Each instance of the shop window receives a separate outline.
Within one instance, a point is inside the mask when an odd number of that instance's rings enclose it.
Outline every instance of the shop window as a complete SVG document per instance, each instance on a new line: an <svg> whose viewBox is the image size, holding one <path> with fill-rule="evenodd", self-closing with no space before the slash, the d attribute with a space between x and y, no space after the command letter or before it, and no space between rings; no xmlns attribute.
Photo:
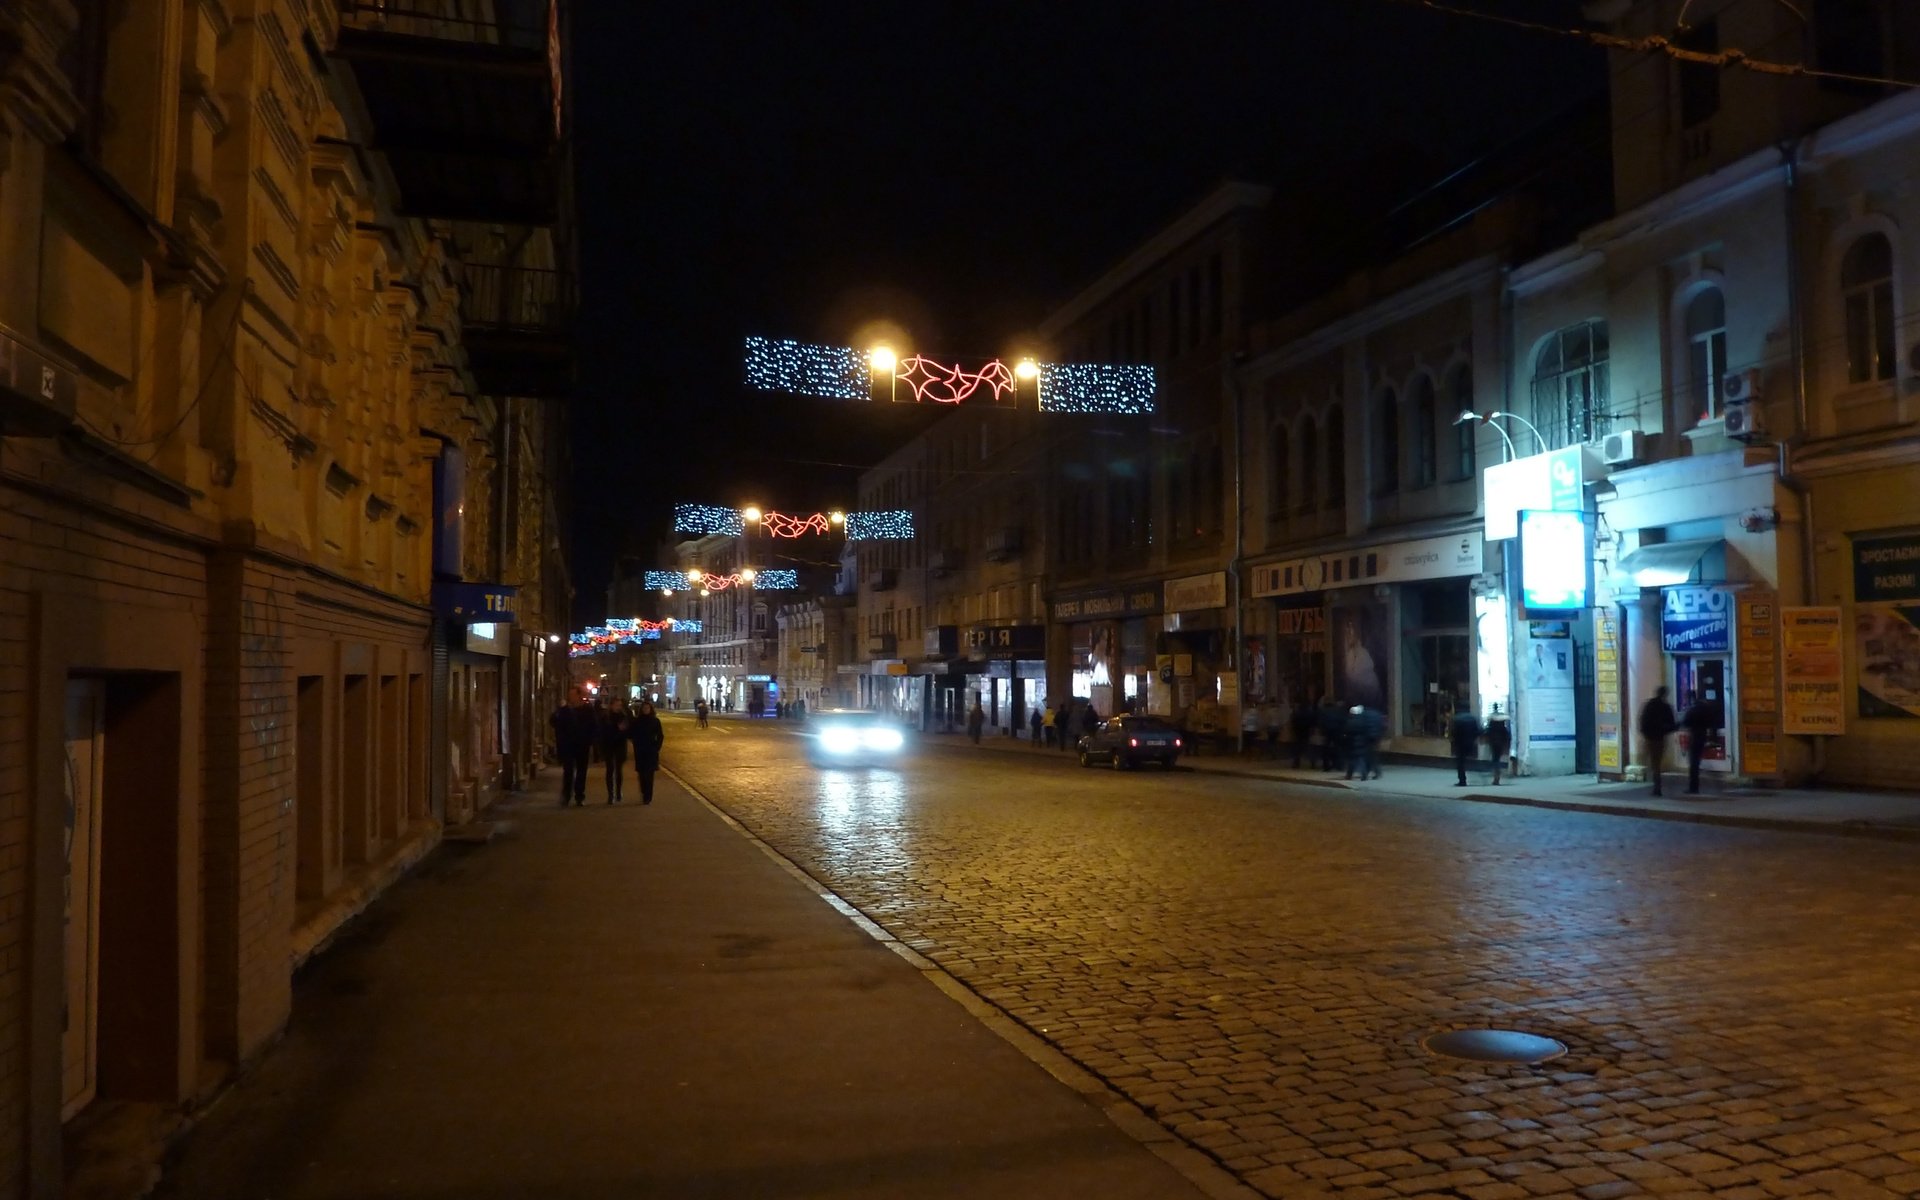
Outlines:
<svg viewBox="0 0 1920 1200"><path fill-rule="evenodd" d="M1399 490L1400 444L1400 408L1396 394L1390 386L1381 392L1374 405L1375 417L1374 496L1388 496Z"/></svg>
<svg viewBox="0 0 1920 1200"><path fill-rule="evenodd" d="M1476 475L1476 441L1479 422L1470 420L1454 424L1454 461L1452 478L1457 481L1471 479ZM1475 411L1471 368L1463 365L1454 371L1450 379L1448 411L1456 415Z"/></svg>
<svg viewBox="0 0 1920 1200"><path fill-rule="evenodd" d="M1327 470L1326 494L1328 507L1335 510L1344 509L1347 496L1346 475L1346 450L1344 438L1344 411L1337 402L1328 414L1326 424L1326 442L1325 459Z"/></svg>
<svg viewBox="0 0 1920 1200"><path fill-rule="evenodd" d="M1414 423L1414 485L1418 488L1430 487L1437 479L1437 422L1436 401L1431 380L1423 374L1416 378L1413 388L1412 416Z"/></svg>
<svg viewBox="0 0 1920 1200"><path fill-rule="evenodd" d="M1406 731L1415 736L1444 737L1453 713L1472 704L1471 608L1468 587L1463 579L1405 586L1401 588L1402 664L1402 694Z"/></svg>
<svg viewBox="0 0 1920 1200"><path fill-rule="evenodd" d="M1687 392L1680 398L1681 428L1708 423L1721 417L1721 390L1726 370L1726 326L1724 297L1719 287L1707 286L1696 292L1686 304L1683 321L1688 367Z"/></svg>
<svg viewBox="0 0 1920 1200"><path fill-rule="evenodd" d="M1872 233L1858 238L1847 250L1841 269L1849 383L1866 383L1890 380L1896 375L1893 309L1893 255L1890 241L1884 234Z"/></svg>
<svg viewBox="0 0 1920 1200"><path fill-rule="evenodd" d="M1550 449L1587 442L1593 437L1597 417L1604 415L1609 393L1609 341L1606 321L1591 321L1563 328L1548 337L1536 354L1531 389L1532 408L1531 419Z"/></svg>

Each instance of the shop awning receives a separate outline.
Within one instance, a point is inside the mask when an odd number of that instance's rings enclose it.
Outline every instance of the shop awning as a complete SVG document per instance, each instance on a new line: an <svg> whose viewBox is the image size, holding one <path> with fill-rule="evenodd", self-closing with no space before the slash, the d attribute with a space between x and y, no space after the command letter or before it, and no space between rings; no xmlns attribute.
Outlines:
<svg viewBox="0 0 1920 1200"><path fill-rule="evenodd" d="M1723 545L1723 539L1702 539L1645 545L1627 554L1619 563L1616 576L1640 588L1664 587L1687 583L1691 578L1701 558L1709 551Z"/></svg>

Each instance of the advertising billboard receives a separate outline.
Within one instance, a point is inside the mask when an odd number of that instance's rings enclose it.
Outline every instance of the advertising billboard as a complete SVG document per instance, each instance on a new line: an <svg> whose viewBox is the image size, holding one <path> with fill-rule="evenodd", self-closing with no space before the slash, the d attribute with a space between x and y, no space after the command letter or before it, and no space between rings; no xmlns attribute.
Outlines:
<svg viewBox="0 0 1920 1200"><path fill-rule="evenodd" d="M1530 612L1571 612L1592 606L1592 558L1590 550L1590 514L1583 511L1555 511L1529 510L1520 513L1521 589L1523 606Z"/></svg>

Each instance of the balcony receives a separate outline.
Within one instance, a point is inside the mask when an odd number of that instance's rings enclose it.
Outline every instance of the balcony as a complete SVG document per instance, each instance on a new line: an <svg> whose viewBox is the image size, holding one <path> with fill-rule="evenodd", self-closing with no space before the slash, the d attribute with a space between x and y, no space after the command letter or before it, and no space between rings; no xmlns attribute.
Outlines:
<svg viewBox="0 0 1920 1200"><path fill-rule="evenodd" d="M892 657L896 652L897 646L896 635L891 633L871 635L868 640L868 649L870 654L877 657Z"/></svg>
<svg viewBox="0 0 1920 1200"><path fill-rule="evenodd" d="M553 225L560 216L565 122L561 0L337 0L342 21L333 56L347 63L372 125L372 148L384 152L400 187L402 212L408 216L530 225Z"/></svg>
<svg viewBox="0 0 1920 1200"><path fill-rule="evenodd" d="M998 563L1010 561L1019 557L1022 552L1024 543L1023 530L1017 526L1010 526L995 530L990 534L987 542L986 557L991 561Z"/></svg>
<svg viewBox="0 0 1920 1200"><path fill-rule="evenodd" d="M575 355L573 325L578 306L577 285L572 273L554 269L467 264L461 302L465 344L477 387L488 395L560 398L571 394L574 382Z"/></svg>
<svg viewBox="0 0 1920 1200"><path fill-rule="evenodd" d="M898 582L898 574L896 568L882 568L874 571L870 581L870 589L875 592L889 591L895 588Z"/></svg>
<svg viewBox="0 0 1920 1200"><path fill-rule="evenodd" d="M927 562L928 568L933 576L943 578L958 572L964 563L964 556L961 551L954 549L943 549L930 552Z"/></svg>

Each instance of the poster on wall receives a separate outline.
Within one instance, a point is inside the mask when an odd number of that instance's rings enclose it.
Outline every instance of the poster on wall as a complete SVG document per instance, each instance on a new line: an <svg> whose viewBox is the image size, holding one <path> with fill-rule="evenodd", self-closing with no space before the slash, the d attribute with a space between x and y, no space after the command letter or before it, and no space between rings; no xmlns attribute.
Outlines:
<svg viewBox="0 0 1920 1200"><path fill-rule="evenodd" d="M1779 773L1777 745L1780 720L1777 681L1778 662L1777 599L1772 592L1744 591L1738 594L1736 605L1736 675L1738 686L1740 719L1739 734L1741 769L1748 775L1771 775Z"/></svg>
<svg viewBox="0 0 1920 1200"><path fill-rule="evenodd" d="M1331 616L1333 646L1331 667L1334 694L1344 705L1360 704L1384 712L1387 704L1389 611L1384 600L1369 603L1336 607Z"/></svg>
<svg viewBox="0 0 1920 1200"><path fill-rule="evenodd" d="M1264 637L1254 636L1246 639L1245 657L1247 677L1245 693L1250 701L1258 701L1268 697L1267 657Z"/></svg>
<svg viewBox="0 0 1920 1200"><path fill-rule="evenodd" d="M1522 678L1526 689L1574 688L1573 644L1569 621L1532 620L1527 622L1527 643L1523 651Z"/></svg>
<svg viewBox="0 0 1920 1200"><path fill-rule="evenodd" d="M1863 717L1920 718L1920 533L1853 539L1855 645L1857 658L1859 714Z"/></svg>
<svg viewBox="0 0 1920 1200"><path fill-rule="evenodd" d="M1601 773L1616 773L1623 770L1622 738L1622 712L1619 670L1619 618L1613 609L1600 609L1595 613L1595 650L1596 766Z"/></svg>
<svg viewBox="0 0 1920 1200"><path fill-rule="evenodd" d="M1783 680L1782 733L1808 735L1835 735L1845 733L1844 677L1842 611L1838 606L1785 607L1781 610Z"/></svg>

